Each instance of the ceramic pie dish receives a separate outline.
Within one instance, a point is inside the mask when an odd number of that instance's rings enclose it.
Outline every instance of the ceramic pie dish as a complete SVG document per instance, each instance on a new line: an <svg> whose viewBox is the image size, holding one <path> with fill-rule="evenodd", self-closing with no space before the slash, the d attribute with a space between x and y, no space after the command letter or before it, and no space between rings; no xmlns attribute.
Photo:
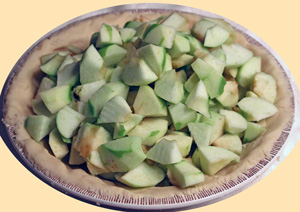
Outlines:
<svg viewBox="0 0 300 212"><path fill-rule="evenodd" d="M299 138L299 92L296 84L288 68L276 53L263 41L251 32L239 25L227 19L211 13L197 9L183 6L166 4L132 4L102 9L76 18L56 28L41 38L26 51L13 68L4 85L1 96L1 135L6 144L18 160L30 171L50 186L72 197L98 206L126 210L177 210L203 206L222 200L242 191L264 177L278 165L294 147ZM27 116L32 113L30 105L31 100L37 89L41 76L39 70L40 56L70 44L85 48L88 44L90 36L93 32L98 31L102 21L109 24L122 26L125 22L141 16L146 19L153 19L162 14L168 14L173 11L177 11L186 17L191 25L202 17L223 18L233 26L238 32L237 42L247 47L257 55L262 56L263 60L262 67L264 72L272 75L276 80L278 87L278 97L275 104L279 110L278 114L266 121L269 130L259 138L245 148L241 158L241 162L233 166L229 166L213 177L208 177L206 181L194 187L182 189L173 186L138 189L131 189L120 184L99 179L90 175L84 170L79 167L71 167L51 155L46 142L35 143L24 129L24 122Z"/></svg>

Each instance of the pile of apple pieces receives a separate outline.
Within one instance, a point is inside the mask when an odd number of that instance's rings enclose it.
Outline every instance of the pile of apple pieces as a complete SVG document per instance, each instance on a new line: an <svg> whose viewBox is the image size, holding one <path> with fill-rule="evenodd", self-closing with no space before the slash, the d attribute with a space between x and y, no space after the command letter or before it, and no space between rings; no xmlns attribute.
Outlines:
<svg viewBox="0 0 300 212"><path fill-rule="evenodd" d="M186 19L176 12L167 17L161 17L151 22L128 21L123 28L102 24L100 31L92 35L89 47L84 51L73 46L68 46L66 51L57 52L40 57L42 64L40 68L46 75L42 80L36 95L32 102L32 107L35 114L28 117L25 126L32 138L38 142L49 134L49 144L54 155L61 159L67 156L70 165L86 164L90 173L110 180L115 180L132 187L167 186L171 183L182 188L189 187L204 181L205 175L214 175L226 166L238 162L244 145L254 140L267 129L258 122L276 114L277 110L274 104L276 97L276 83L273 77L261 71L261 58L242 46L234 42L236 34L229 24L219 19L204 18L197 22L190 31Z"/></svg>

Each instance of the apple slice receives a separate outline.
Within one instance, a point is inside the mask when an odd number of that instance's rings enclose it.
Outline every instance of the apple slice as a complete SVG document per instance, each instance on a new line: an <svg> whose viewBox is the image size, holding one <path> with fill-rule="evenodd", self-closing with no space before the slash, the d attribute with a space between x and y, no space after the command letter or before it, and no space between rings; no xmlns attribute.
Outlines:
<svg viewBox="0 0 300 212"><path fill-rule="evenodd" d="M127 50L123 48L118 45L114 44L103 47L99 51L99 53L101 56L103 58L105 67L109 67L119 63L125 56L127 54Z"/></svg>
<svg viewBox="0 0 300 212"><path fill-rule="evenodd" d="M247 128L247 122L245 118L243 116L236 112L222 109L220 110L220 114L225 116L225 131L229 133L237 135L238 134L246 130Z"/></svg>
<svg viewBox="0 0 300 212"><path fill-rule="evenodd" d="M243 143L248 143L254 140L258 137L265 131L266 131L266 128L262 126L261 125L256 123L248 122L247 128L244 134Z"/></svg>
<svg viewBox="0 0 300 212"><path fill-rule="evenodd" d="M232 107L236 106L239 98L238 85L238 83L234 80L227 80L225 85L223 94L217 97L216 99L225 107Z"/></svg>
<svg viewBox="0 0 300 212"><path fill-rule="evenodd" d="M35 99L41 99L40 95L39 94L39 93L50 89L56 86L56 82L55 82L49 78L47 77L43 77L42 81L41 81L35 97Z"/></svg>
<svg viewBox="0 0 300 212"><path fill-rule="evenodd" d="M140 86L136 97L133 105L134 111L137 115L138 114L148 117L156 117L167 116L167 108L165 103L158 97L156 95L154 91L151 87L147 86Z"/></svg>
<svg viewBox="0 0 300 212"><path fill-rule="evenodd" d="M73 91L77 95L79 96L81 102L87 102L90 97L100 88L105 84L106 84L105 80L99 80L94 82L81 85L74 88Z"/></svg>
<svg viewBox="0 0 300 212"><path fill-rule="evenodd" d="M72 140L72 144L70 152L68 164L73 165L80 165L86 162L84 158L81 155L80 157L80 153L79 151L75 149L74 144L77 137L75 135Z"/></svg>
<svg viewBox="0 0 300 212"><path fill-rule="evenodd" d="M154 90L156 94L156 95L169 102L175 104L179 103L183 98L184 96L184 91L183 84L177 77L175 70L173 70L166 72L162 77L162 78L156 81L155 84Z"/></svg>
<svg viewBox="0 0 300 212"><path fill-rule="evenodd" d="M88 102L88 108L90 111L91 116L95 117L99 116L101 110L106 102L107 102L112 98L116 96L120 96L126 99L129 90L129 86L125 85L124 83L118 82L112 82L104 85L99 88L90 98Z"/></svg>
<svg viewBox="0 0 300 212"><path fill-rule="evenodd" d="M195 141L198 147L203 146L207 146L210 144L210 140L212 129L211 125L204 123L189 123L188 126L188 128L191 133L191 135Z"/></svg>
<svg viewBox="0 0 300 212"><path fill-rule="evenodd" d="M177 32L178 31L189 31L189 26L187 20L183 16L178 14L178 13L175 12L171 14L161 23L164 25L175 28Z"/></svg>
<svg viewBox="0 0 300 212"><path fill-rule="evenodd" d="M139 21L129 21L124 24L124 28L130 28L135 29L141 25L143 24Z"/></svg>
<svg viewBox="0 0 300 212"><path fill-rule="evenodd" d="M115 96L107 102L104 105L101 112L98 120L97 123L112 123L123 122L127 121L132 112L129 106L124 98L120 96Z"/></svg>
<svg viewBox="0 0 300 212"><path fill-rule="evenodd" d="M73 86L79 83L79 62L74 62L72 63L67 65L61 70L57 72L57 86L59 86L68 85Z"/></svg>
<svg viewBox="0 0 300 212"><path fill-rule="evenodd" d="M160 182L165 178L165 174L163 170L156 166L149 166L147 163L143 162L135 168L124 174L121 173L116 175L116 179L124 184L134 188L136 188L151 187L156 185Z"/></svg>
<svg viewBox="0 0 300 212"><path fill-rule="evenodd" d="M176 34L175 37L172 48L167 51L171 58L177 58L190 51L190 43L188 39L186 37L179 34Z"/></svg>
<svg viewBox="0 0 300 212"><path fill-rule="evenodd" d="M244 64L244 65L240 67L236 78L240 86L244 87L245 88L249 88L253 80L255 73L260 72L261 72L261 57L253 57L248 61Z"/></svg>
<svg viewBox="0 0 300 212"><path fill-rule="evenodd" d="M190 93L192 90L197 84L200 80L196 73L193 73L188 79L184 85L184 87L186 90L187 91Z"/></svg>
<svg viewBox="0 0 300 212"><path fill-rule="evenodd" d="M79 126L81 122L85 119L85 116L69 107L70 106L67 106L65 107L57 113L56 122L57 128L59 132L63 137L67 138L71 138L73 135L75 131Z"/></svg>
<svg viewBox="0 0 300 212"><path fill-rule="evenodd" d="M32 108L35 114L39 115L43 115L48 117L52 115L45 105L41 99L33 99L32 102Z"/></svg>
<svg viewBox="0 0 300 212"><path fill-rule="evenodd" d="M128 120L124 122L116 123L114 129L113 138L115 139L123 137L126 135L142 121L143 117L142 115L135 114L131 114L128 119Z"/></svg>
<svg viewBox="0 0 300 212"><path fill-rule="evenodd" d="M104 69L102 69L103 67L103 60L102 58L96 49L93 45L90 45L84 54L80 63L80 80L81 84L84 84L89 83L103 79L104 79L105 75Z"/></svg>
<svg viewBox="0 0 300 212"><path fill-rule="evenodd" d="M153 82L158 79L158 78L155 73L154 73L143 59L137 58L133 57L135 58L131 58L130 62L125 68L122 74L122 79L124 83L131 86L135 86L146 85Z"/></svg>
<svg viewBox="0 0 300 212"><path fill-rule="evenodd" d="M195 121L196 117L196 113L194 110L190 109L184 104L180 102L177 104L173 104L168 107L172 120L176 130L180 130L188 125L188 123L193 122Z"/></svg>
<svg viewBox="0 0 300 212"><path fill-rule="evenodd" d="M176 141L180 152L183 158L187 156L189 153L192 145L192 141L193 141L192 137L188 136L184 134L168 134L164 136L163 139L172 140ZM176 130L175 132L177 132Z"/></svg>
<svg viewBox="0 0 300 212"><path fill-rule="evenodd" d="M56 127L54 130L52 130L49 136L49 145L52 151L55 156L56 157L60 159L64 158L69 152L68 145L62 140L61 136L58 131Z"/></svg>
<svg viewBox="0 0 300 212"><path fill-rule="evenodd" d="M180 162L182 159L182 157L176 141L171 141L164 139L162 139L152 147L147 153L147 158L154 161L164 165L172 164Z"/></svg>
<svg viewBox="0 0 300 212"><path fill-rule="evenodd" d="M96 47L102 47L111 44L115 44L122 45L122 40L120 35L117 29L113 26L103 23L100 28L99 36L98 37Z"/></svg>
<svg viewBox="0 0 300 212"><path fill-rule="evenodd" d="M207 55L203 57L203 61L207 62L210 65L215 69L218 73L223 74L224 69L226 65L227 64L223 61L215 57L211 54L207 54Z"/></svg>
<svg viewBox="0 0 300 212"><path fill-rule="evenodd" d="M210 144L218 138L224 134L225 122L225 117L217 112L211 111L211 115L210 119L209 117L202 116L201 121L201 122L209 124L213 127L212 128L210 139Z"/></svg>
<svg viewBox="0 0 300 212"><path fill-rule="evenodd" d="M144 42L149 43L167 48L168 49L170 49L172 47L174 39L175 39L176 32L175 28L160 24L151 24L147 29L143 37Z"/></svg>
<svg viewBox="0 0 300 212"><path fill-rule="evenodd" d="M110 133L106 131L103 127L96 125L91 124L89 123L85 123L79 129L77 138L73 141L73 145L76 150L80 152L80 154L83 158L87 158L90 153L95 150L102 144L106 143L111 140L112 140L111 137ZM94 139L89 139L92 138Z"/></svg>
<svg viewBox="0 0 300 212"><path fill-rule="evenodd" d="M209 28L206 33L204 41L204 46L207 47L217 47L221 45L227 41L229 37L230 33L226 30L219 26L214 26L210 28Z"/></svg>
<svg viewBox="0 0 300 212"><path fill-rule="evenodd" d="M172 176L176 183L180 188L184 188L192 186L200 183L204 181L204 175L200 170L190 163L184 160L181 161L181 162L174 164L170 165L168 169L171 173Z"/></svg>
<svg viewBox="0 0 300 212"><path fill-rule="evenodd" d="M210 175L210 176L214 175L227 165L231 163L235 163L239 162L240 158L239 156L232 152L226 149L218 147L212 146L201 146L199 149L199 154L201 170L206 174Z"/></svg>
<svg viewBox="0 0 300 212"><path fill-rule="evenodd" d="M120 35L123 42L124 43L130 42L132 39L136 34L136 30L133 28L121 28L120 31Z"/></svg>
<svg viewBox="0 0 300 212"><path fill-rule="evenodd" d="M142 141L143 145L149 146L153 146L157 140L158 140L164 136L167 131L168 127L168 123L167 120L160 118L146 118L142 120L143 121L128 133L129 136L137 136L142 138Z"/></svg>
<svg viewBox="0 0 300 212"><path fill-rule="evenodd" d="M199 21L195 23L192 29L192 34L198 39L203 42L208 29L212 27L216 26L216 23L212 22L213 21L208 20L205 18L204 18Z"/></svg>
<svg viewBox="0 0 300 212"><path fill-rule="evenodd" d="M107 143L103 144L99 147L99 152L104 166L111 172L126 172L135 168L140 164L146 159L146 155L144 153L142 149L142 139L138 137L132 136L111 141Z"/></svg>
<svg viewBox="0 0 300 212"><path fill-rule="evenodd" d="M219 48L214 50L213 50L210 54L215 57L224 62L226 62L226 55L224 51L222 50L224 49Z"/></svg>
<svg viewBox="0 0 300 212"><path fill-rule="evenodd" d="M232 43L234 44L226 45L222 45L222 48L226 55L226 67L229 68L235 68L239 67L243 65L249 60L252 58L253 54L251 51L236 43Z"/></svg>
<svg viewBox="0 0 300 212"><path fill-rule="evenodd" d="M194 61L194 56L187 54L185 54L177 58L172 60L172 67L175 69L177 69L190 64Z"/></svg>
<svg viewBox="0 0 300 212"><path fill-rule="evenodd" d="M101 159L99 151L95 150L92 150L87 157L86 162L87 160L88 167L90 167L89 170L90 171L92 175L97 175L109 172L103 164L102 160Z"/></svg>
<svg viewBox="0 0 300 212"><path fill-rule="evenodd" d="M263 119L265 119L272 116L277 113L278 109L275 106L275 105L261 98L253 97L245 97L247 98L243 98L238 104L238 105L241 110L244 117L249 121L259 121Z"/></svg>
<svg viewBox="0 0 300 212"><path fill-rule="evenodd" d="M214 146L215 146L227 149L238 155L240 155L242 151L242 144L241 140L238 135L234 135L226 134L220 137L211 144Z"/></svg>
<svg viewBox="0 0 300 212"><path fill-rule="evenodd" d="M56 54L46 62L40 66L41 71L42 71L48 75L51 76L56 76L57 72L59 68L63 62L66 56L67 55L65 55L58 53Z"/></svg>
<svg viewBox="0 0 300 212"><path fill-rule="evenodd" d="M63 85L65 86L60 86L54 87L48 90L44 91L39 94L48 110L53 114L57 113L60 110L72 102L71 91L71 86L69 85Z"/></svg>
<svg viewBox="0 0 300 212"><path fill-rule="evenodd" d="M47 117L43 115L29 115L25 122L25 128L31 137L37 142L41 141L44 137L48 135L55 127L55 116L49 117Z"/></svg>
<svg viewBox="0 0 300 212"><path fill-rule="evenodd" d="M261 72L254 74L252 86L251 90L259 97L264 99L272 103L274 103L276 99L277 95L277 87L276 82L272 76L268 74Z"/></svg>

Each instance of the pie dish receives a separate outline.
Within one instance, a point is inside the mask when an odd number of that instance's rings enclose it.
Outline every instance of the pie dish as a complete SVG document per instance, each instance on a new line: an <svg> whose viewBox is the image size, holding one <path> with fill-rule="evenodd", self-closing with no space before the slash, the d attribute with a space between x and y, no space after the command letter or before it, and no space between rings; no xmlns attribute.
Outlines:
<svg viewBox="0 0 300 212"><path fill-rule="evenodd" d="M24 122L27 116L31 114L31 101L36 91L42 76L39 71L40 56L54 51L70 44L86 49L91 34L99 29L100 25L104 22L114 25L122 25L126 22L140 16L146 19L153 19L161 15L176 11L185 16L191 26L203 16L220 17L210 13L195 9L181 6L156 4L137 4L110 8L93 12L75 19L55 29L36 42L18 61L7 80L1 95L1 105L4 126L1 135L14 154L27 168L44 181L59 190L81 200L102 206L140 210L168 209L183 208L201 206L215 202L232 195L248 187L271 170L270 166L274 164L278 157L285 157L298 139L296 133L300 129L297 121L298 113L298 90L288 69L274 51L266 44L250 32L238 25L229 21L238 32L237 42L245 46L263 59L262 64L263 71L273 76L278 84L278 96L275 104L279 110L278 114L264 121L269 130L245 148L241 157L241 162L233 166L229 166L213 177L207 177L205 182L191 188L181 189L173 186L161 188L157 187L141 189L131 189L120 184L102 180L92 176L77 167L70 167L51 155L45 142L37 143L31 139L24 127ZM282 155L283 150L287 151Z"/></svg>

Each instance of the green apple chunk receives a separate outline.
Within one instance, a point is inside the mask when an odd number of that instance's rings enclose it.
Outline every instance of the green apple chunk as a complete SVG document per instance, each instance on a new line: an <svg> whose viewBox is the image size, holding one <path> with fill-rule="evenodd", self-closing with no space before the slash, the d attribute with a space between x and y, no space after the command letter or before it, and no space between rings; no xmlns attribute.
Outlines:
<svg viewBox="0 0 300 212"><path fill-rule="evenodd" d="M220 137L211 144L214 146L215 146L227 149L238 155L240 155L242 151L242 144L241 140L238 135L224 134L226 135L224 135Z"/></svg>
<svg viewBox="0 0 300 212"><path fill-rule="evenodd" d="M63 62L66 56L67 55L63 55L58 53L48 61L42 65L40 67L41 71L42 71L48 75L51 76L56 76L57 72L59 68Z"/></svg>
<svg viewBox="0 0 300 212"><path fill-rule="evenodd" d="M129 21L124 24L124 28L130 28L135 29L141 25L144 24L138 21Z"/></svg>
<svg viewBox="0 0 300 212"><path fill-rule="evenodd" d="M162 78L156 81L154 90L156 94L156 95L169 102L175 104L179 103L183 98L184 96L184 92L183 83L177 78L176 71L174 70L173 70L166 72L162 77Z"/></svg>
<svg viewBox="0 0 300 212"><path fill-rule="evenodd" d="M156 143L147 153L147 158L154 161L164 165L172 164L180 162L182 159L182 157L176 141L172 140L172 141L166 139L162 139Z"/></svg>
<svg viewBox="0 0 300 212"><path fill-rule="evenodd" d="M236 112L222 109L220 110L220 114L225 116L225 131L231 134L235 134L236 135L246 130L247 128L247 122L245 118L243 116Z"/></svg>
<svg viewBox="0 0 300 212"><path fill-rule="evenodd" d="M177 79L183 83L185 83L187 80L187 75L184 69L181 70L176 72L176 75Z"/></svg>
<svg viewBox="0 0 300 212"><path fill-rule="evenodd" d="M61 136L56 128L53 130L52 130L49 136L49 145L52 151L55 156L56 157L60 159L64 158L69 152L68 145L62 140Z"/></svg>
<svg viewBox="0 0 300 212"><path fill-rule="evenodd" d="M226 30L219 26L214 26L210 28L209 28L206 33L204 41L204 46L207 47L217 47L221 45L227 41L229 37L230 33Z"/></svg>
<svg viewBox="0 0 300 212"><path fill-rule="evenodd" d="M110 135L103 127L96 125L94 125L89 123L85 123L84 125L80 127L77 138L73 141L74 148L78 151L80 152L80 154L83 158L87 158L90 153L98 148L100 145L112 140Z"/></svg>
<svg viewBox="0 0 300 212"><path fill-rule="evenodd" d="M77 137L75 135L72 140L72 145L70 151L69 159L68 164L71 165L80 165L84 163L85 163L85 159L81 156L79 151L76 148L75 150L74 144Z"/></svg>
<svg viewBox="0 0 300 212"><path fill-rule="evenodd" d="M98 150L94 150L90 152L86 160L87 160L88 168L90 165L89 171L90 171L92 175L97 175L105 173L108 173L109 171L103 164L102 160L101 159L100 154Z"/></svg>
<svg viewBox="0 0 300 212"><path fill-rule="evenodd" d="M57 72L59 72L64 69L67 65L74 63L74 61L73 57L68 54L63 61L60 66Z"/></svg>
<svg viewBox="0 0 300 212"><path fill-rule="evenodd" d="M171 58L177 58L190 51L190 43L188 39L186 37L179 34L176 34L175 37L172 48L167 51Z"/></svg>
<svg viewBox="0 0 300 212"><path fill-rule="evenodd" d="M210 117L209 104L209 99L207 91L203 81L199 81L192 90L188 96L185 103L190 108L204 115L205 116Z"/></svg>
<svg viewBox="0 0 300 212"><path fill-rule="evenodd" d="M136 34L136 30L132 28L121 28L120 31L120 35L123 42L124 43L130 42L132 39Z"/></svg>
<svg viewBox="0 0 300 212"><path fill-rule="evenodd" d="M41 141L44 137L48 135L55 127L55 116L49 117L42 115L29 115L25 122L25 128L31 137L37 142Z"/></svg>
<svg viewBox="0 0 300 212"><path fill-rule="evenodd" d="M189 153L190 152L193 140L192 137L188 136L185 134L168 134L164 136L163 139L169 140L173 141L172 140L176 141L180 152L183 158L187 156ZM175 132L177 132L176 130Z"/></svg>
<svg viewBox="0 0 300 212"><path fill-rule="evenodd" d="M166 59L165 63L164 72L165 72L169 71L173 69L172 64L172 60L170 55L166 53Z"/></svg>
<svg viewBox="0 0 300 212"><path fill-rule="evenodd" d="M136 34L134 38L132 39L132 43L133 42L135 38L140 42L143 40L141 40L143 37L149 25L149 22L145 22L143 23L139 26L136 28Z"/></svg>
<svg viewBox="0 0 300 212"><path fill-rule="evenodd" d="M216 23L212 22L213 21L208 20L205 18L204 18L199 21L195 23L192 29L192 33L195 37L201 41L204 41L204 39L206 35L208 29L212 27L216 26Z"/></svg>
<svg viewBox="0 0 300 212"><path fill-rule="evenodd" d="M171 104L168 108L174 125L176 130L180 130L185 127L186 127L188 123L193 122L195 121L196 117L196 113L194 110L190 109L184 104L180 102L177 104Z"/></svg>
<svg viewBox="0 0 300 212"><path fill-rule="evenodd" d="M149 146L153 146L157 140L158 140L163 137L166 133L168 128L168 121L162 118L146 118L141 121L139 125L138 125L127 134L130 136L137 136L142 138L142 141L143 145Z"/></svg>
<svg viewBox="0 0 300 212"><path fill-rule="evenodd" d="M84 51L82 49L72 45L68 45L67 48L71 53L78 54L82 53Z"/></svg>
<svg viewBox="0 0 300 212"><path fill-rule="evenodd" d="M219 48L214 50L213 50L210 54L215 57L224 62L226 62L226 55L224 51L222 50L224 49Z"/></svg>
<svg viewBox="0 0 300 212"><path fill-rule="evenodd" d="M122 79L124 83L131 86L135 86L146 85L153 82L158 79L157 75L155 74L143 59L137 58L132 58L129 63L125 68L122 74Z"/></svg>
<svg viewBox="0 0 300 212"><path fill-rule="evenodd" d="M223 94L216 98L224 107L232 107L236 106L239 98L238 85L238 83L234 80L228 80L225 85Z"/></svg>
<svg viewBox="0 0 300 212"><path fill-rule="evenodd" d="M239 68L238 73L236 78L240 86L244 87L245 88L249 88L252 82L254 74L258 72L261 72L261 57L252 57L252 58Z"/></svg>
<svg viewBox="0 0 300 212"><path fill-rule="evenodd" d="M153 24L148 27L144 34L143 40L145 41L143 42L149 43L167 48L168 49L170 49L172 47L174 39L175 39L176 32L175 28L160 24Z"/></svg>
<svg viewBox="0 0 300 212"><path fill-rule="evenodd" d="M272 103L274 103L276 99L277 95L277 87L276 82L272 76L268 74L261 72L260 73L256 73L253 78L252 86L251 90L259 97L264 99Z"/></svg>
<svg viewBox="0 0 300 212"><path fill-rule="evenodd" d="M76 54L78 55L73 55L72 58L74 62L80 62L83 56L83 54Z"/></svg>
<svg viewBox="0 0 300 212"><path fill-rule="evenodd" d="M254 140L258 137L265 131L266 131L266 128L262 126L261 125L256 123L248 122L247 128L244 134L243 143L248 143Z"/></svg>
<svg viewBox="0 0 300 212"><path fill-rule="evenodd" d="M52 53L44 55L41 56L40 59L42 65L46 63L51 59L59 53L57 52L53 52L55 53ZM63 54L61 55L65 56L69 54L67 53L65 55Z"/></svg>
<svg viewBox="0 0 300 212"><path fill-rule="evenodd" d="M214 98L219 96L223 93L226 82L225 78L219 73L217 72L215 68L214 68L206 62L202 60L198 57L195 62L192 63L192 67L195 72L198 76L203 82L210 97L210 98Z"/></svg>
<svg viewBox="0 0 300 212"><path fill-rule="evenodd" d="M85 84L78 86L75 88L73 90L74 93L79 96L81 102L87 102L92 95L100 88L105 84L106 84L105 80L100 80L98 81L97 81Z"/></svg>
<svg viewBox="0 0 300 212"><path fill-rule="evenodd" d="M124 122L115 123L114 131L113 136L114 139L116 139L124 137L126 135L142 121L143 117L142 115L134 114L130 114L129 119Z"/></svg>
<svg viewBox="0 0 300 212"><path fill-rule="evenodd" d="M141 58L145 60L145 61L154 73L160 78L163 73L165 68L166 58L166 52L165 48L153 45L154 44L149 44L145 46L138 49L138 53L140 57Z"/></svg>
<svg viewBox="0 0 300 212"><path fill-rule="evenodd" d="M98 121L98 123L114 123L127 121L132 112L129 106L124 98L120 96L115 96L107 102L104 105L100 114Z"/></svg>
<svg viewBox="0 0 300 212"><path fill-rule="evenodd" d="M201 122L209 124L212 126L211 134L210 139L210 144L218 138L224 134L225 122L225 117L217 112L211 111L211 115L210 119L209 117L202 116L201 121Z"/></svg>
<svg viewBox="0 0 300 212"><path fill-rule="evenodd" d="M99 36L98 37L96 47L102 47L111 44L115 44L122 45L122 40L120 35L117 29L113 26L111 26L107 24L103 23L100 28Z"/></svg>
<svg viewBox="0 0 300 212"><path fill-rule="evenodd" d="M95 45L90 45L84 54L80 63L80 80L81 84L89 83L103 79L104 79L105 75L105 73L103 73L103 60L102 58L94 46Z"/></svg>
<svg viewBox="0 0 300 212"><path fill-rule="evenodd" d="M192 156L192 163L197 167L200 169L201 169L200 158L199 148L196 148Z"/></svg>
<svg viewBox="0 0 300 212"><path fill-rule="evenodd" d="M114 44L103 47L99 51L99 53L101 56L103 58L105 67L109 67L113 65L117 64L124 58L127 53L127 50L123 48L118 45Z"/></svg>
<svg viewBox="0 0 300 212"><path fill-rule="evenodd" d="M194 61L194 56L186 54L183 55L177 58L172 60L172 67L175 69L177 69L190 64Z"/></svg>
<svg viewBox="0 0 300 212"><path fill-rule="evenodd" d="M224 69L226 65L227 64L223 61L215 57L211 54L207 54L207 55L203 57L203 61L207 62L210 65L215 69L218 73L223 74Z"/></svg>
<svg viewBox="0 0 300 212"><path fill-rule="evenodd" d="M156 117L167 116L167 108L165 103L158 97L156 95L154 91L151 87L147 86L140 86L137 95L133 104L134 112L141 115L148 117Z"/></svg>
<svg viewBox="0 0 300 212"><path fill-rule="evenodd" d="M199 40L194 37L190 35L186 35L186 34L183 36L189 40L190 48L190 52L189 50L188 54L193 55L194 55L194 52L198 49L200 49L205 52L209 53L208 49L205 47L203 45Z"/></svg>
<svg viewBox="0 0 300 212"><path fill-rule="evenodd" d="M72 86L76 85L79 81L79 62L74 62L72 63L67 65L61 70L57 72L57 86L69 85Z"/></svg>
<svg viewBox="0 0 300 212"><path fill-rule="evenodd" d="M275 105L269 102L264 99L255 97L245 97L247 98L243 98L238 104L239 108L240 108L244 117L249 121L259 121L263 119L265 119L272 116L277 113L278 110Z"/></svg>
<svg viewBox="0 0 300 212"><path fill-rule="evenodd" d="M193 73L188 79L184 85L184 87L186 90L187 91L190 93L193 89L198 83L200 80L196 73Z"/></svg>
<svg viewBox="0 0 300 212"><path fill-rule="evenodd" d="M129 89L130 88L126 85L120 82L111 82L113 83L108 83L100 87L90 98L88 102L89 107L88 107L90 111L92 116L95 117L99 116L101 110L106 102L107 102L112 98L116 96L122 96L125 100L128 94Z"/></svg>
<svg viewBox="0 0 300 212"><path fill-rule="evenodd" d="M107 143L103 144L99 147L99 152L103 163L106 168L111 172L126 172L135 168L140 164L146 159L146 155L144 153L142 149L142 139L138 137L133 136L131 137L127 137L111 141Z"/></svg>
<svg viewBox="0 0 300 212"><path fill-rule="evenodd" d="M190 130L191 135L195 141L195 142L199 148L201 146L206 146L210 145L210 139L212 131L212 126L208 124L204 123L189 123L188 126L189 132Z"/></svg>
<svg viewBox="0 0 300 212"><path fill-rule="evenodd" d="M224 71L225 76L232 77L232 78L236 78L238 73L238 68L226 68Z"/></svg>
<svg viewBox="0 0 300 212"><path fill-rule="evenodd" d="M170 165L168 169L171 173L171 174L174 179L176 183L180 188L184 188L192 186L200 183L204 181L204 174L196 167L192 164L184 160L181 161L181 162L174 164Z"/></svg>
<svg viewBox="0 0 300 212"><path fill-rule="evenodd" d="M178 14L178 13L175 12L171 14L161 23L164 25L175 28L177 32L178 31L189 31L189 25L187 21L183 16Z"/></svg>
<svg viewBox="0 0 300 212"><path fill-rule="evenodd" d="M69 107L70 106L67 106L65 107L57 113L56 122L57 128L61 135L66 138L70 138L74 135L73 134L80 124L85 118L85 116Z"/></svg>
<svg viewBox="0 0 300 212"><path fill-rule="evenodd" d="M55 82L47 77L43 77L42 81L41 81L35 97L35 99L41 99L40 95L39 94L44 91L48 90L56 86L56 82Z"/></svg>
<svg viewBox="0 0 300 212"><path fill-rule="evenodd" d="M165 178L165 174L163 170L156 166L151 166L146 163L147 162L143 162L135 168L124 174L121 173L116 175L116 179L124 184L134 188L136 188L151 187L156 185L160 182Z"/></svg>
<svg viewBox="0 0 300 212"><path fill-rule="evenodd" d="M32 108L35 114L40 115L48 116L48 117L52 115L45 105L41 99L33 99L32 102Z"/></svg>
<svg viewBox="0 0 300 212"><path fill-rule="evenodd" d="M71 93L71 86L69 85L66 85L62 86L54 87L48 90L41 92L40 95L45 105L49 111L53 114L57 113L60 109L64 108L66 105L70 104L72 100Z"/></svg>
<svg viewBox="0 0 300 212"><path fill-rule="evenodd" d="M249 60L252 58L253 54L251 51L236 43L232 43L234 44L226 45L222 45L222 48L226 55L226 67L229 68L235 68L239 67L243 65Z"/></svg>
<svg viewBox="0 0 300 212"><path fill-rule="evenodd" d="M226 166L231 163L235 163L239 162L240 158L239 156L232 152L226 149L218 147L212 146L203 146L199 148L199 154L201 170L206 174L210 175L210 176L214 175L219 171Z"/></svg>
<svg viewBox="0 0 300 212"><path fill-rule="evenodd" d="M245 97L258 97L255 93L251 91L247 91Z"/></svg>
<svg viewBox="0 0 300 212"><path fill-rule="evenodd" d="M230 33L228 40L225 42L229 44L234 42L236 38L236 31L229 23L222 19L214 18L206 18L206 20L213 22L224 29Z"/></svg>
<svg viewBox="0 0 300 212"><path fill-rule="evenodd" d="M122 82L122 77L123 69L119 66L117 67L114 69L113 69L109 82Z"/></svg>

